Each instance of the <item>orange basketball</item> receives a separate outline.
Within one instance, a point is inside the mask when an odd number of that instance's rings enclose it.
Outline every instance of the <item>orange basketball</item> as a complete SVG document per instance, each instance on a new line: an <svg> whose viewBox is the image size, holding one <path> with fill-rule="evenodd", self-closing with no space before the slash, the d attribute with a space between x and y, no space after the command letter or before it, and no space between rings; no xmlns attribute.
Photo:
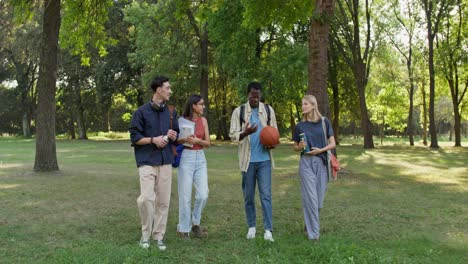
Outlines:
<svg viewBox="0 0 468 264"><path fill-rule="evenodd" d="M267 146L275 146L279 144L279 133L277 129L271 126L266 126L261 130L260 135L260 141L262 145Z"/></svg>

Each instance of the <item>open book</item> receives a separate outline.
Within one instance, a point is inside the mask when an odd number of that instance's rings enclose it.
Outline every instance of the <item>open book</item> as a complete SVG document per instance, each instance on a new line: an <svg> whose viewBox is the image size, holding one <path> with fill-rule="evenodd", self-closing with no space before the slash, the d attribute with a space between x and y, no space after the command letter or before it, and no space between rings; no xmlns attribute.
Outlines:
<svg viewBox="0 0 468 264"><path fill-rule="evenodd" d="M184 118L185 117L181 117L178 119L179 127L180 131L179 138L185 138L195 133L195 122L193 122ZM193 145L188 143L186 143L182 144L188 147L193 147Z"/></svg>

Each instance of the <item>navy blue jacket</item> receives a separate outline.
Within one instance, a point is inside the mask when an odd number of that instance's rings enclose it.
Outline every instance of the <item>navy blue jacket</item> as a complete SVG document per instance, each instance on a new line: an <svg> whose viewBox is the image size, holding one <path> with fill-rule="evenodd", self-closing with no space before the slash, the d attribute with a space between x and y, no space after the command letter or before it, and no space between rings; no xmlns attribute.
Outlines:
<svg viewBox="0 0 468 264"><path fill-rule="evenodd" d="M163 111L159 112L154 110L149 102L137 109L133 115L129 130L131 140L135 155L136 163L138 167L145 165L156 166L170 164L172 164L174 160L172 149L172 143L167 144L163 149L159 149L155 144L137 145L136 142L145 137L157 137L162 135L166 135L170 127L170 112L167 106L165 106ZM172 129L179 133L178 118L177 114L174 110L172 125Z"/></svg>

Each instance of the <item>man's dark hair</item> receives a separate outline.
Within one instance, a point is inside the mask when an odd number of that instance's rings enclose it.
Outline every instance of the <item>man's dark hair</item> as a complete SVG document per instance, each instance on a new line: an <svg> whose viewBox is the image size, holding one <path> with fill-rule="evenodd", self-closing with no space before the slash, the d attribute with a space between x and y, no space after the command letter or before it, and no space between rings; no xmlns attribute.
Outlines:
<svg viewBox="0 0 468 264"><path fill-rule="evenodd" d="M260 83L258 82L252 82L248 84L247 89L247 94L249 94L252 89L258 90L261 91L262 89L262 87Z"/></svg>
<svg viewBox="0 0 468 264"><path fill-rule="evenodd" d="M150 86L153 91L154 93L158 87L162 87L163 83L169 81L169 78L164 76L158 76L154 78L151 83Z"/></svg>

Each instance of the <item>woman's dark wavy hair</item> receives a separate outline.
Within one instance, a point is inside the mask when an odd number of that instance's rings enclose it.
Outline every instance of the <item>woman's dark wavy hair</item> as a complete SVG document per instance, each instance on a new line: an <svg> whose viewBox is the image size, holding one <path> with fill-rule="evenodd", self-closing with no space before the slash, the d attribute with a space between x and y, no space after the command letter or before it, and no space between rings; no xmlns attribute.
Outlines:
<svg viewBox="0 0 468 264"><path fill-rule="evenodd" d="M185 110L183 114L184 117L189 117L187 118L192 119L193 117L193 105L198 103L199 102L203 99L200 95L196 94L192 94L188 99L185 106Z"/></svg>

